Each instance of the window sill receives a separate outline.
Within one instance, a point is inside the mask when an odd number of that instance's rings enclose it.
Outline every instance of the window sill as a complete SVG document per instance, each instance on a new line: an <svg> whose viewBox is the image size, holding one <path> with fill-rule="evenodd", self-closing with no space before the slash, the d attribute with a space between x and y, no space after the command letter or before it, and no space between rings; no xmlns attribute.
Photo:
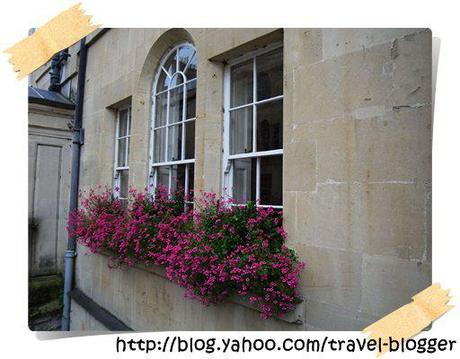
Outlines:
<svg viewBox="0 0 460 359"><path fill-rule="evenodd" d="M279 317L274 317L275 320L278 320L292 324L299 325L304 324L305 312L305 307L303 299L302 302L298 304L295 309ZM166 274L166 270L164 267L153 265L148 266L144 264L135 264L134 268L148 272L156 275L165 279L169 281ZM261 312L256 305L251 304L246 296L235 296L230 297L229 301L234 304L240 305L258 312ZM102 250L97 253L107 257L111 256L110 251Z"/></svg>

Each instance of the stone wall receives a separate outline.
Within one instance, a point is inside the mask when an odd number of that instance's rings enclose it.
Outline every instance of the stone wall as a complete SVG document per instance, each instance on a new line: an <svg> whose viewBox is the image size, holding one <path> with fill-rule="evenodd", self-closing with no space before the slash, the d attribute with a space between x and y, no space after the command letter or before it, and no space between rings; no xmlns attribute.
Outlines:
<svg viewBox="0 0 460 359"><path fill-rule="evenodd" d="M116 104L132 101L132 137L130 153L130 183L140 189L147 185L148 168L151 86L158 61L168 47L181 40L193 41L199 55L195 159L195 189L220 192L221 177L223 82L224 60L240 52L263 46L270 40L282 39L284 43L284 158L283 178L285 226L289 236L289 243L307 263L301 290L305 297L305 325L299 326L281 321L260 319L257 312L237 304L230 303L205 308L199 302L183 299L183 289L154 274L137 269L109 269L107 257L86 255L87 249L78 248L76 285L89 296L135 330L201 329L205 330L226 329L294 330L299 329L360 329L382 315L409 301L411 296L431 282L431 152L432 122L431 95L431 32L423 29L356 30L308 29L220 29L161 30L148 29L111 29L89 47L84 112L85 142L82 153L81 186L112 185L115 115ZM73 328L77 329L81 310L72 313Z"/></svg>

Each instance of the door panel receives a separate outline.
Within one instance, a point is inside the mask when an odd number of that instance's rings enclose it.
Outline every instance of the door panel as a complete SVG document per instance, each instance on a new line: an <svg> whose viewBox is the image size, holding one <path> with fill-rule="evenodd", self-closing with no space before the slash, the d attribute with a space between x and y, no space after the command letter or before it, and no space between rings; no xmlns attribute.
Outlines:
<svg viewBox="0 0 460 359"><path fill-rule="evenodd" d="M38 144L36 148L35 175L34 181L32 219L34 227L31 240L32 257L31 260L31 273L34 275L41 275L56 273L57 257L58 225L59 223L61 187L60 189L61 177L62 147L50 145Z"/></svg>

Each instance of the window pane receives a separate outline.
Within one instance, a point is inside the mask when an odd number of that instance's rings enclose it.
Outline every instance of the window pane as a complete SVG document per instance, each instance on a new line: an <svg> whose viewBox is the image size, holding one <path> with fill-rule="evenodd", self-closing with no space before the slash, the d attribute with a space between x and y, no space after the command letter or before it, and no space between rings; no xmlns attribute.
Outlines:
<svg viewBox="0 0 460 359"><path fill-rule="evenodd" d="M166 124L167 108L167 93L162 93L164 94L157 95L156 98L156 109L155 122L154 126L157 127L163 126Z"/></svg>
<svg viewBox="0 0 460 359"><path fill-rule="evenodd" d="M124 138L116 140L118 141L118 146L117 163L117 167L123 167L127 166L126 159L126 153L127 139L125 138Z"/></svg>
<svg viewBox="0 0 460 359"><path fill-rule="evenodd" d="M187 200L192 201L193 201L194 189L194 164L188 164L188 182L189 180L188 189L188 198L186 198Z"/></svg>
<svg viewBox="0 0 460 359"><path fill-rule="evenodd" d="M124 170L119 172L119 176L120 180L119 182L120 186L119 191L119 197L123 199L128 197L128 188L129 172L128 170Z"/></svg>
<svg viewBox="0 0 460 359"><path fill-rule="evenodd" d="M186 86L187 91L186 106L186 119L195 118L196 116L196 80L189 82Z"/></svg>
<svg viewBox="0 0 460 359"><path fill-rule="evenodd" d="M171 193L172 193L177 190L185 191L185 165L173 165L175 166L171 166Z"/></svg>
<svg viewBox="0 0 460 359"><path fill-rule="evenodd" d="M118 137L128 136L128 110L124 110L119 112L119 126Z"/></svg>
<svg viewBox="0 0 460 359"><path fill-rule="evenodd" d="M194 157L195 143L195 120L191 120L193 121L189 121L185 122L185 159L193 159Z"/></svg>
<svg viewBox="0 0 460 359"><path fill-rule="evenodd" d="M169 187L169 166L161 166L156 168L156 173L157 179L156 177L157 185L158 186L164 186L168 191Z"/></svg>
<svg viewBox="0 0 460 359"><path fill-rule="evenodd" d="M260 204L267 205L282 205L282 156L269 156L267 157L260 157L261 164L260 171Z"/></svg>
<svg viewBox="0 0 460 359"><path fill-rule="evenodd" d="M256 201L256 161L255 157L254 159L239 159L233 161L233 199L234 203L244 204L248 201Z"/></svg>
<svg viewBox="0 0 460 359"><path fill-rule="evenodd" d="M160 71L158 79L156 91L157 93L166 90L168 87L169 81L169 77L167 76L165 71L163 71L160 67L159 71Z"/></svg>
<svg viewBox="0 0 460 359"><path fill-rule="evenodd" d="M154 162L156 163L165 161L165 146L166 132L166 128L160 128L162 129L154 130Z"/></svg>
<svg viewBox="0 0 460 359"><path fill-rule="evenodd" d="M247 61L232 67L231 72L231 107L233 107L250 103L253 101L253 60Z"/></svg>
<svg viewBox="0 0 460 359"><path fill-rule="evenodd" d="M169 57L166 61L163 66L165 70L169 73L169 76L171 76L177 71L176 66L176 58L177 50L175 50Z"/></svg>
<svg viewBox="0 0 460 359"><path fill-rule="evenodd" d="M263 103L257 106L257 151L262 151L278 149L282 149L282 140L283 134L282 130L283 108L283 104L282 99L278 101Z"/></svg>
<svg viewBox="0 0 460 359"><path fill-rule="evenodd" d="M185 70L185 77L186 75L187 80L195 79L197 76L197 56L196 51L190 62Z"/></svg>
<svg viewBox="0 0 460 359"><path fill-rule="evenodd" d="M177 73L171 78L170 83L170 88L177 86L183 83L184 77L179 73Z"/></svg>
<svg viewBox="0 0 460 359"><path fill-rule="evenodd" d="M184 46L179 49L179 71L184 71L186 66L187 66L195 53L195 51L192 47L188 46Z"/></svg>
<svg viewBox="0 0 460 359"><path fill-rule="evenodd" d="M277 96L283 94L283 49L281 48L262 55L261 55L256 58L257 77L257 99L261 100Z"/></svg>
<svg viewBox="0 0 460 359"><path fill-rule="evenodd" d="M230 114L230 154L234 154L252 152L253 132L252 106L251 106L240 109L231 111Z"/></svg>
<svg viewBox="0 0 460 359"><path fill-rule="evenodd" d="M170 91L170 97L169 120L169 124L175 123L181 121L182 121L183 115L183 86L178 86L180 87L175 88Z"/></svg>
<svg viewBox="0 0 460 359"><path fill-rule="evenodd" d="M181 160L182 136L182 124L171 126L168 129L168 156L167 161L174 161Z"/></svg>

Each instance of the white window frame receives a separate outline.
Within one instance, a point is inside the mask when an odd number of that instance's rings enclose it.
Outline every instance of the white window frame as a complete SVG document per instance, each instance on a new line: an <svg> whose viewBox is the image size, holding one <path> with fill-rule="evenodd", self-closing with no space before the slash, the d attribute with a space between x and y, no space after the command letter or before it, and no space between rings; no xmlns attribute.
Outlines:
<svg viewBox="0 0 460 359"><path fill-rule="evenodd" d="M115 136L114 166L113 194L115 198L124 200L128 198L120 197L121 189L121 171L128 171L129 176L129 151L131 132L131 106L127 105L117 109ZM119 142L120 139L126 139L125 156L125 160L126 166L118 166ZM120 115L122 111L127 111L127 132L126 136L119 136L120 122ZM118 188L118 191L115 189Z"/></svg>
<svg viewBox="0 0 460 359"><path fill-rule="evenodd" d="M283 155L283 149L270 150L266 151L257 151L257 141L256 130L257 122L256 107L260 104L278 101L284 99L284 88L281 95L257 101L257 68L256 57L279 48L283 48L283 42L277 42L258 50L250 52L227 62L224 72L224 118L223 141L223 151L222 180L222 193L225 198L229 199L233 198L233 168L232 161L237 159L256 158L256 206L264 208L271 207L273 208L282 209L283 205L262 205L259 203L260 199L260 170L261 158L265 156ZM252 128L252 147L255 152L242 153L230 155L230 111L248 107L252 107L252 122L253 120ZM242 105L230 107L231 89L231 68L236 65L251 59L253 60L253 95L252 102ZM243 206L246 204L231 204L235 206Z"/></svg>
<svg viewBox="0 0 460 359"><path fill-rule="evenodd" d="M197 57L197 49L191 42L180 42L167 51L163 57L158 68L153 82L151 94L152 100L150 135L149 175L148 184L151 191L154 191L157 186L157 172L160 167L168 167L168 194L171 194L172 182L172 167L176 165L185 165L185 177L184 190L185 194L189 194L189 187L190 183L189 176L191 164L194 167L195 158L189 159L185 159L185 137L186 135L185 130L187 122L195 121L196 126L196 112L194 117L187 119L186 116L187 84L195 81L197 85L197 77L186 81L185 73L193 59ZM190 59L183 71L177 71L171 77L164 66L170 57L174 52L178 52L179 48L184 46L188 46L194 49L195 53ZM169 128L173 126L178 126L180 123L182 127L181 160L168 161L168 152ZM182 120L169 124L170 96L170 91L181 86L183 87L184 94L183 99ZM155 138L154 134L156 129L165 128L165 161L161 162L154 162ZM156 100L157 96L167 92L167 103L166 124L162 126L155 126L156 118ZM183 83L175 86L170 86L165 90L157 91L157 87L161 72L164 72L170 81L176 76L182 75ZM178 68L179 56L176 56L176 71ZM185 200L185 205L194 203Z"/></svg>

